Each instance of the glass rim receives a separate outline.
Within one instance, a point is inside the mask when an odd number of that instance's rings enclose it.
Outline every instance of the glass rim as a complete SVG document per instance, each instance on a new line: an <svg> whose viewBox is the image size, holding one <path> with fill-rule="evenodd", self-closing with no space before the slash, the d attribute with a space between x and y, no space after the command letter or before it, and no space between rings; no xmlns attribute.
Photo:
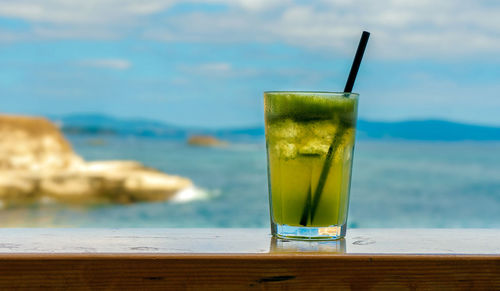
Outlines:
<svg viewBox="0 0 500 291"><path fill-rule="evenodd" d="M264 94L292 94L305 95L309 94L314 95L336 96L355 97L359 97L359 93L351 92L342 92L322 91L264 91Z"/></svg>

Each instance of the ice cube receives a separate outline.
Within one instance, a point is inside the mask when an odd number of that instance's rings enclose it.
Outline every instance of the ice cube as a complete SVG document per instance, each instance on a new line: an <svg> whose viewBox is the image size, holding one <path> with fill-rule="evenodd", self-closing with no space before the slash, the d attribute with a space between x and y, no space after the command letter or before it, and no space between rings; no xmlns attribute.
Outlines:
<svg viewBox="0 0 500 291"><path fill-rule="evenodd" d="M354 130L351 128L345 130L342 136L340 141L337 142L337 148L335 151L335 157L334 157L336 162L345 161L351 159L352 146L354 143L353 139L354 137Z"/></svg>
<svg viewBox="0 0 500 291"><path fill-rule="evenodd" d="M295 144L282 140L283 141L279 141L275 144L274 148L280 158L291 159L295 158L297 155L297 148Z"/></svg>
<svg viewBox="0 0 500 291"><path fill-rule="evenodd" d="M290 119L284 119L286 120L277 121L270 124L270 128L269 133L273 138L292 140L299 138L304 134L304 127L295 122Z"/></svg>
<svg viewBox="0 0 500 291"><path fill-rule="evenodd" d="M311 138L313 139L308 139L298 150L299 154L306 155L326 155L328 151L329 147L329 143L324 141L323 139L317 138Z"/></svg>
<svg viewBox="0 0 500 291"><path fill-rule="evenodd" d="M308 124L308 128L311 134L316 137L322 139L327 142L331 142L331 141L337 130L337 128L336 124L335 124L330 121L314 121L316 122L311 122Z"/></svg>

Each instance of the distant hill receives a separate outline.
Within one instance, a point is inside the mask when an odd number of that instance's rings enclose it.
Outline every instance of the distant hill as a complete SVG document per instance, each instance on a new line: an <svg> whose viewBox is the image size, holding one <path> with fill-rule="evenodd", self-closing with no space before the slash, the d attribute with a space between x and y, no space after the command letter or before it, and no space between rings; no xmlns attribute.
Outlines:
<svg viewBox="0 0 500 291"><path fill-rule="evenodd" d="M122 119L100 114L73 114L61 116L49 116L50 119L60 126L65 133L70 134L96 134L119 135L123 135L157 137L184 138L187 136L186 130L182 128L157 121L145 119Z"/></svg>
<svg viewBox="0 0 500 291"><path fill-rule="evenodd" d="M458 123L440 120L423 120L413 121L391 122L382 122L358 120L358 137L362 139L366 138L373 139L395 139L414 140L437 141L451 141L474 140L488 141L500 140L500 127L494 127L474 125Z"/></svg>
<svg viewBox="0 0 500 291"><path fill-rule="evenodd" d="M49 116L49 118L58 124L66 134L119 135L181 139L185 139L192 135L212 135L224 140L249 140L262 139L264 135L264 128L260 126L244 128L226 129L207 129L185 128L147 119L122 119L100 114L74 114L62 116ZM435 141L460 141L467 140L490 141L500 141L500 127L493 127L458 123L439 120L420 120L396 122L386 122L358 120L357 134L359 139L389 139Z"/></svg>

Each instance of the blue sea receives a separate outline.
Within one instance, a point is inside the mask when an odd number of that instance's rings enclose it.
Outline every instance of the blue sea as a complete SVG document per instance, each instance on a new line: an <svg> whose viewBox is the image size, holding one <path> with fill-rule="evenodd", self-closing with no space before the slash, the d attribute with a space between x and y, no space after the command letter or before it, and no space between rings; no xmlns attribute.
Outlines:
<svg viewBox="0 0 500 291"><path fill-rule="evenodd" d="M189 147L185 142L148 138L104 137L101 145L90 142L91 137L74 136L70 138L75 150L87 160L136 160L165 172L190 178L202 194L187 200L155 203L141 203L126 205L105 205L89 207L81 207L61 205L38 205L27 208L4 209L0 213L0 219L4 226L28 227L269 227L269 218L265 146L263 140L245 143L234 143L224 148ZM433 142L369 140L358 140L355 149L349 218L349 227L427 227L450 228L461 227L494 228L500 227L500 142Z"/></svg>

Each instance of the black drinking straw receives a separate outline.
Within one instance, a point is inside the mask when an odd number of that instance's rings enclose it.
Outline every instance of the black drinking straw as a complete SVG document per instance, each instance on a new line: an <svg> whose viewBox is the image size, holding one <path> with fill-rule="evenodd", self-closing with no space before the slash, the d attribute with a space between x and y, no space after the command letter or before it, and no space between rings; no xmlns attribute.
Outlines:
<svg viewBox="0 0 500 291"><path fill-rule="evenodd" d="M351 68L345 87L344 92L347 93L351 93L358 72L364 53L370 34L369 32L365 31L363 31L353 62Z"/></svg>
<svg viewBox="0 0 500 291"><path fill-rule="evenodd" d="M330 168L331 161L345 131L345 127L341 124L338 131L334 135L332 143L329 147L316 189L314 193L312 204L310 201L311 196L309 191L300 222L300 225L306 226L309 218L312 223L323 191ZM351 93L364 53L370 34L369 32L363 31L355 56L351 68L345 87L344 93Z"/></svg>

